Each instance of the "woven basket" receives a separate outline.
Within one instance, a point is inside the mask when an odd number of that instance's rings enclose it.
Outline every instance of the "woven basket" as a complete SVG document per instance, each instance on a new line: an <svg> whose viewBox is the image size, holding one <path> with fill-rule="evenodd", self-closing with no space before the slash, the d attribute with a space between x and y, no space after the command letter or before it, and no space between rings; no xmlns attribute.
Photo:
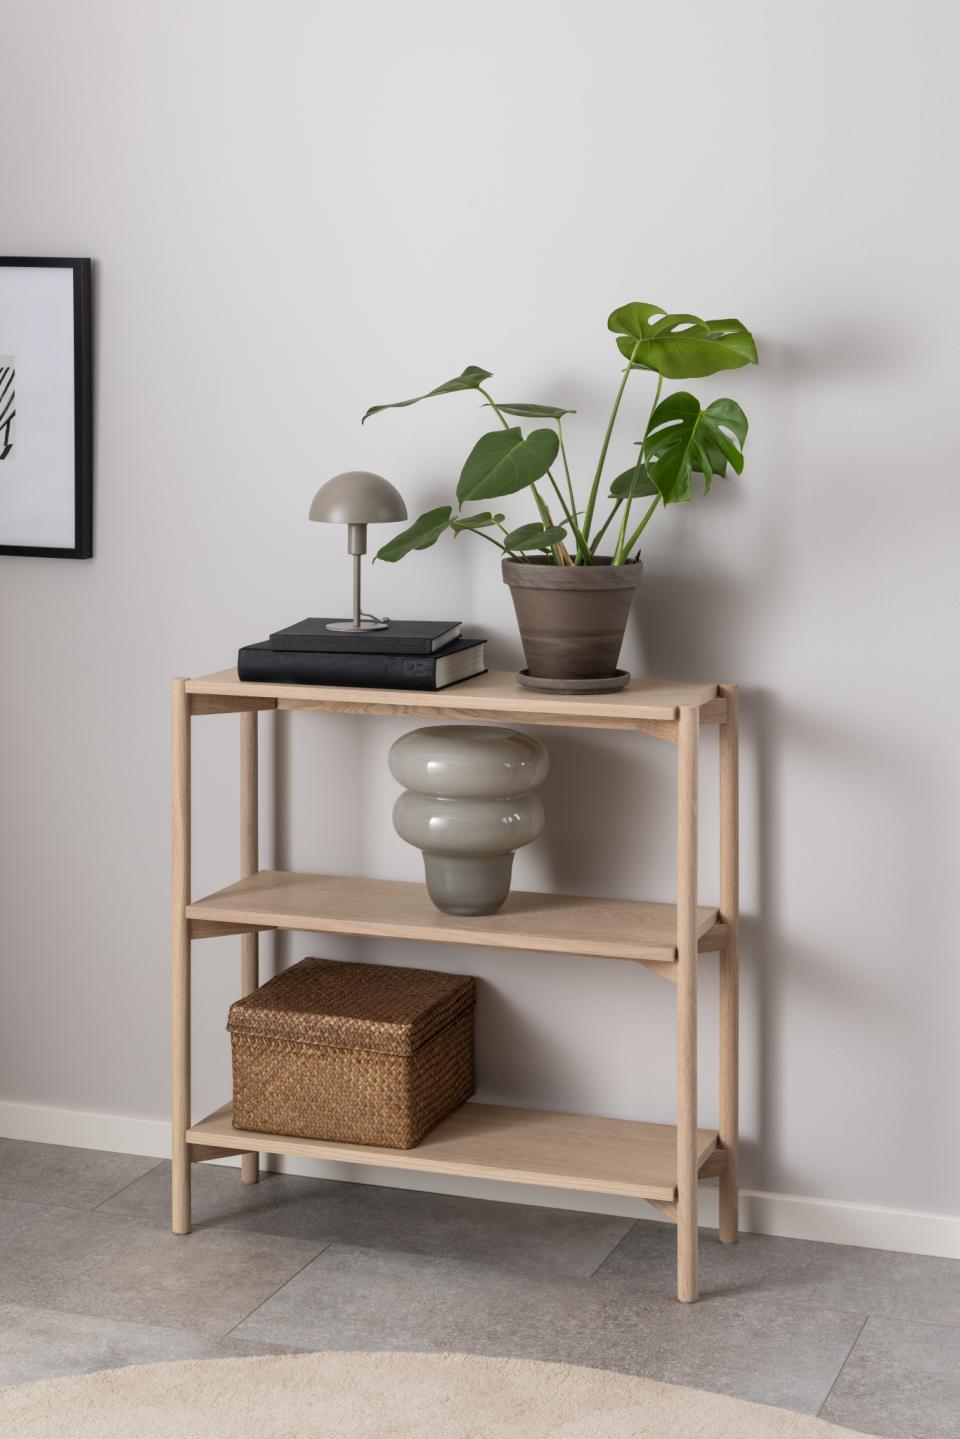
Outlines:
<svg viewBox="0 0 960 1439"><path fill-rule="evenodd" d="M234 1088L234 1126L243 1130L405 1149L416 1146L429 1129L474 1093L473 1014L474 979L419 970L307 958L231 1007L228 1023L232 1041Z"/></svg>

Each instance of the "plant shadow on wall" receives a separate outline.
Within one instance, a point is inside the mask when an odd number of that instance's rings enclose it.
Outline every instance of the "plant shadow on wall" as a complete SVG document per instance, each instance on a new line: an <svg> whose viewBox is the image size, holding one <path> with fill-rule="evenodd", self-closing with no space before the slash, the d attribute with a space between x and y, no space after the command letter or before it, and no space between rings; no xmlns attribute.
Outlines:
<svg viewBox="0 0 960 1439"><path fill-rule="evenodd" d="M640 579L639 544L658 508L691 501L697 487L708 493L715 479L742 473L748 422L737 401L720 397L705 407L685 388L663 395L664 382L700 378L758 363L751 332L737 319L704 320L690 313L668 313L662 306L638 301L619 307L607 319L624 365L588 487L579 489L568 460L563 421L576 410L552 404L496 400L488 387L492 373L476 365L422 395L369 408L363 418L441 396L474 392L493 412L500 426L480 436L464 462L456 489L456 503L432 507L380 549L375 558L393 563L433 546L444 533L475 536L500 553L503 580L511 587L527 663L520 679L536 688L616 689L630 677L616 668L632 598ZM606 476L607 457L630 378L638 373L656 378L645 419L635 420L634 457L611 481ZM525 490L537 518L518 525L497 508L472 508L517 495ZM528 432L514 421L534 422Z"/></svg>
<svg viewBox="0 0 960 1439"><path fill-rule="evenodd" d="M555 727L534 730L550 752L550 770L540 793L548 823L532 853L544 874L537 886L552 891L611 897L619 897L636 898L644 876L656 872L663 849L663 835L659 826L648 822L654 815L670 814L674 801L673 776L674 747L633 733ZM619 857L611 875L611 856Z"/></svg>

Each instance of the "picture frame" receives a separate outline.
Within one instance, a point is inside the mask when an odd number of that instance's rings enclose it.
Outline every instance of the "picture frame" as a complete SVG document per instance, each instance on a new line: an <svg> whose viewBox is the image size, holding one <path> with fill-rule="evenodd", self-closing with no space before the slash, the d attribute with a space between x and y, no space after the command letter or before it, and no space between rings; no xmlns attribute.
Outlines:
<svg viewBox="0 0 960 1439"><path fill-rule="evenodd" d="M87 559L93 556L93 419L91 267L90 258L0 257L0 555Z"/></svg>

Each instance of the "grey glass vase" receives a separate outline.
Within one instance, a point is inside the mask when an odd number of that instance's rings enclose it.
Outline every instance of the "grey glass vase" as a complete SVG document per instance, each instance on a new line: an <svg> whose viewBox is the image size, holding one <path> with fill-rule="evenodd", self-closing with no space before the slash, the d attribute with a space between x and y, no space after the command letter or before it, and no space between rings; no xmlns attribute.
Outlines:
<svg viewBox="0 0 960 1439"><path fill-rule="evenodd" d="M538 740L507 728L477 725L424 726L399 738L390 749L389 766L392 775L405 789L394 804L393 823L400 837L423 852L427 891L439 910L456 915L487 915L500 909L509 894L514 852L538 837L544 826L543 808L533 790L542 783L549 769L549 753Z"/></svg>

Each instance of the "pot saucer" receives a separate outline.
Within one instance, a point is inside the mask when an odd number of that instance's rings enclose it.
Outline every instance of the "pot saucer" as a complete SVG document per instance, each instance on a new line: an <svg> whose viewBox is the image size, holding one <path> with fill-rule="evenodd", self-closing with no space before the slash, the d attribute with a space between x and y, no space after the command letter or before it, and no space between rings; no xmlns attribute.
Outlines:
<svg viewBox="0 0 960 1439"><path fill-rule="evenodd" d="M593 678L552 678L531 676L527 670L520 670L516 676L520 684L529 689L553 694L585 694L613 692L623 689L630 681L630 672L618 669L613 675Z"/></svg>

